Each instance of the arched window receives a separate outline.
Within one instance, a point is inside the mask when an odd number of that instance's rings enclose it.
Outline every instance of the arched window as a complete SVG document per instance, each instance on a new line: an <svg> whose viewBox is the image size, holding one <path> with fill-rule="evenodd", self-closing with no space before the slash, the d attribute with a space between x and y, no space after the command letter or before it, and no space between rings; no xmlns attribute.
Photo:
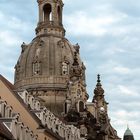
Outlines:
<svg viewBox="0 0 140 140"><path fill-rule="evenodd" d="M60 26L62 23L62 16L60 7L58 5L58 22Z"/></svg>
<svg viewBox="0 0 140 140"><path fill-rule="evenodd" d="M43 10L44 14L43 17L45 18L43 18L45 22L53 21L52 20L52 8L50 4L46 4L45 6L44 4Z"/></svg>
<svg viewBox="0 0 140 140"><path fill-rule="evenodd" d="M10 109L9 112L9 117L12 117L12 109Z"/></svg>
<svg viewBox="0 0 140 140"><path fill-rule="evenodd" d="M67 114L67 103L65 103L65 114Z"/></svg>
<svg viewBox="0 0 140 140"><path fill-rule="evenodd" d="M12 116L12 108L10 106L6 106L5 111L5 117L7 117L8 118Z"/></svg>
<svg viewBox="0 0 140 140"><path fill-rule="evenodd" d="M6 104L3 104L3 115L1 116L6 117Z"/></svg>
<svg viewBox="0 0 140 140"><path fill-rule="evenodd" d="M84 112L84 104L81 100L79 103L79 112Z"/></svg>

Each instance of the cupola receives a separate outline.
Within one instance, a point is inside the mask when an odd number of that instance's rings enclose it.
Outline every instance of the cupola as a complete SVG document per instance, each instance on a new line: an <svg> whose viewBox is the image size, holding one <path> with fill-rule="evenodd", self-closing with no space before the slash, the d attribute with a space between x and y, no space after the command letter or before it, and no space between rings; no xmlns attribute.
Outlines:
<svg viewBox="0 0 140 140"><path fill-rule="evenodd" d="M62 17L63 5L64 5L62 1L60 0L38 0L39 12L39 20L38 25L36 29L36 34L39 35L54 35L63 37L65 35L65 31L63 27L62 21Z"/></svg>
<svg viewBox="0 0 140 140"><path fill-rule="evenodd" d="M128 126L124 134L123 140L134 140L134 138L133 134L129 128Z"/></svg>

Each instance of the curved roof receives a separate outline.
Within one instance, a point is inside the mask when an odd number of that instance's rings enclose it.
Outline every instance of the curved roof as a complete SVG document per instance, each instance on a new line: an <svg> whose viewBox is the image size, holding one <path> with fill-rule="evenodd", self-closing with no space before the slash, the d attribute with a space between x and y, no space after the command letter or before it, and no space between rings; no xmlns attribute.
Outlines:
<svg viewBox="0 0 140 140"><path fill-rule="evenodd" d="M133 134L129 128L128 127L124 134L124 136L133 136Z"/></svg>
<svg viewBox="0 0 140 140"><path fill-rule="evenodd" d="M55 37L39 37L41 38L36 38L28 45L27 46L24 42L22 45L22 51L19 59L16 66L15 67L16 71L15 72L15 82L16 88L22 87L26 87L27 86L31 88L32 86L36 87L40 86L51 87L52 82L53 84L52 87L55 83L59 88L61 87L60 82L64 85L64 83L66 83L67 78L70 73L70 71L68 75L66 74L62 74L63 66L64 61L69 66L69 70L71 70L71 68L74 62L74 55L75 51L80 51L66 39L59 38ZM79 55L78 52L77 52L78 62L81 67L82 67L82 63ZM53 77L53 82L50 79L50 75L52 79Z"/></svg>

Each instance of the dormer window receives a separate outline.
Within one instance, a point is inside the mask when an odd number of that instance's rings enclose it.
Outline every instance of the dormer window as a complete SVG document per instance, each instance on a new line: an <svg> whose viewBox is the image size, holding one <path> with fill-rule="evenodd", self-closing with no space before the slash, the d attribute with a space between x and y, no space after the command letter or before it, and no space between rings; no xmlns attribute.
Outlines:
<svg viewBox="0 0 140 140"><path fill-rule="evenodd" d="M9 117L12 117L12 109L10 109L9 112Z"/></svg>
<svg viewBox="0 0 140 140"><path fill-rule="evenodd" d="M6 113L6 105L7 104L3 103L2 113L2 117L5 117Z"/></svg>
<svg viewBox="0 0 140 140"><path fill-rule="evenodd" d="M41 73L41 62L40 62L37 61L33 63L33 75L40 75Z"/></svg>

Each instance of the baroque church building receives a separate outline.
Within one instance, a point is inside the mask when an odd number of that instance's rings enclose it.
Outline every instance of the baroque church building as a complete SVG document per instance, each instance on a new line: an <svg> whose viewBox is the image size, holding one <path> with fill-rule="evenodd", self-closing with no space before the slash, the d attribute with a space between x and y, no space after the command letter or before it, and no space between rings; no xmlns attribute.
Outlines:
<svg viewBox="0 0 140 140"><path fill-rule="evenodd" d="M62 0L38 0L39 14L39 21L36 30L36 36L30 44L23 43L21 46L21 53L16 65L15 66L15 75L14 86L2 76L0 76L0 139L5 140L121 140L117 135L117 131L112 126L108 114L108 104L105 99L104 94L104 90L101 83L100 75L97 76L97 84L94 90L94 94L92 102L88 102L89 96L86 89L86 85L85 72L86 68L80 57L80 48L79 44L73 45L65 38L65 31L62 20L63 12L63 4Z"/></svg>

